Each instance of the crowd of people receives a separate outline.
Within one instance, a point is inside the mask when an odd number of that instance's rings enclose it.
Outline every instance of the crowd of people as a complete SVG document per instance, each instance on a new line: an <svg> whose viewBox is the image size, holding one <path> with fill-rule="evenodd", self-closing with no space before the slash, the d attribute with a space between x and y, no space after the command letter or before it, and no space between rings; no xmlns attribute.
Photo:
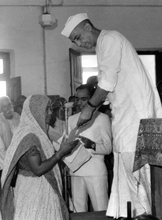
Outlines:
<svg viewBox="0 0 162 220"><path fill-rule="evenodd" d="M0 219L5 220L50 220L54 219L61 220L69 220L69 212L86 212L90 210L89 203L93 211L106 211L106 215L115 219L127 217L127 202L132 203L131 216L137 220L158 218L151 215L150 169L148 164L133 173L133 165L136 146L136 142L140 119L162 117L161 102L157 91L147 71L140 60L135 50L131 44L123 35L116 31L101 30L95 27L84 12L70 17L66 23L62 33L78 46L88 49L95 47L98 61L99 74L97 78L90 78L87 83L79 86L76 90L76 95L69 97L68 101L63 97L59 97L53 102L45 95L34 95L18 97L14 106L8 96L0 97L0 165L1 183L0 206ZM68 208L63 191L64 178L63 180L62 162L64 171L65 167L70 177L70 197L71 201ZM112 181L107 180L111 176Z"/></svg>

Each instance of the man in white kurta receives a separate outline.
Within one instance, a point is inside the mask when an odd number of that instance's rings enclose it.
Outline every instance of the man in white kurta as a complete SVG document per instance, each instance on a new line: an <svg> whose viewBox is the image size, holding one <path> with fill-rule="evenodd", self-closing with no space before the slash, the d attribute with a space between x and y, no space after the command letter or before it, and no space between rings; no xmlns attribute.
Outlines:
<svg viewBox="0 0 162 220"><path fill-rule="evenodd" d="M114 177L111 195L107 211L107 215L112 216L126 216L126 209L127 201L132 201L132 211L136 211L136 214L151 213L150 173L148 165L147 165L140 170L133 174L133 169L134 155L136 148L137 135L139 126L139 122L141 118L154 118L162 116L160 101L157 92L149 75L130 43L120 34L114 31L102 31L98 38L96 50L98 60L99 74L98 79L99 81L98 86L105 90L110 91L107 97L111 104L112 114L113 152L114 150ZM109 53L109 57L105 55Z"/></svg>
<svg viewBox="0 0 162 220"><path fill-rule="evenodd" d="M110 198L107 211L107 215L116 218L123 217L127 217L127 202L130 201L132 206L132 217L144 213L151 213L150 170L148 165L144 166L143 168L133 173L133 168L134 156L136 148L136 142L140 119L145 118L151 118L162 117L162 109L158 93L147 71L143 65L131 43L121 34L115 31L99 30L91 24L87 15L82 13L69 18L62 33L64 35L79 46L89 49L96 47L99 74L98 77L98 87L95 93L87 105L82 111L79 119L77 125L82 126L90 120L96 106L107 97L107 100L111 103L113 143L114 159L114 176Z"/></svg>
<svg viewBox="0 0 162 220"><path fill-rule="evenodd" d="M0 107L1 111L0 116L0 170L4 169L3 168L3 163L5 155L5 153L11 141L13 134L17 128L19 123L20 117L17 113L13 111L13 107L9 97L5 96L0 98Z"/></svg>

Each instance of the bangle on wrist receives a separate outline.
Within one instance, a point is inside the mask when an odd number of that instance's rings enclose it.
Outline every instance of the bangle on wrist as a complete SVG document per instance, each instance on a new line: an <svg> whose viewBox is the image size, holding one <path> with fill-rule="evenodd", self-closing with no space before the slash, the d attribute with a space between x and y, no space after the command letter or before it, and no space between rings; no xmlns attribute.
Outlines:
<svg viewBox="0 0 162 220"><path fill-rule="evenodd" d="M89 100L87 103L90 107L95 108L99 107L97 106L93 105Z"/></svg>

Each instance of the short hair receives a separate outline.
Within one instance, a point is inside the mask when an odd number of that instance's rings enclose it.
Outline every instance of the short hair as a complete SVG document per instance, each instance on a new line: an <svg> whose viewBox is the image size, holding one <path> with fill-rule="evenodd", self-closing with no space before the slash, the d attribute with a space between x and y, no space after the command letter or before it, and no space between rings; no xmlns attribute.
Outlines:
<svg viewBox="0 0 162 220"><path fill-rule="evenodd" d="M52 108L60 108L64 106L64 104L68 101L63 97L59 97L55 100L56 101L52 103Z"/></svg>
<svg viewBox="0 0 162 220"><path fill-rule="evenodd" d="M23 95L22 95L18 96L18 98L16 100L16 105L22 105L26 99L27 97Z"/></svg>
<svg viewBox="0 0 162 220"><path fill-rule="evenodd" d="M90 24L91 27L95 29L94 25L92 23L89 19L86 19L84 20L77 25L79 25L83 26L87 23Z"/></svg>
<svg viewBox="0 0 162 220"><path fill-rule="evenodd" d="M96 89L91 85L89 84L82 84L76 88L76 91L86 89L88 90L90 97L91 98L95 92Z"/></svg>
<svg viewBox="0 0 162 220"><path fill-rule="evenodd" d="M72 95L68 98L69 103L70 102L74 102L76 100L76 96Z"/></svg>

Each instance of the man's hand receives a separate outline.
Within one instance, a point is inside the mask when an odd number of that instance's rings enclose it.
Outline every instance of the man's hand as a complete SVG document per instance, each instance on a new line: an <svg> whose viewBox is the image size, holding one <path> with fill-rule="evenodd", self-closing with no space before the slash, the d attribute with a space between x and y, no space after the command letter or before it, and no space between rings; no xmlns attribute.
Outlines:
<svg viewBox="0 0 162 220"><path fill-rule="evenodd" d="M85 137L81 136L79 136L79 139L82 140L80 141L84 143L84 147L88 149L92 149L95 150L96 148L96 143L89 139Z"/></svg>
<svg viewBox="0 0 162 220"><path fill-rule="evenodd" d="M78 120L77 125L78 128L83 126L87 124L92 118L94 112L96 108L93 108L91 107L87 104L82 110L80 116Z"/></svg>

